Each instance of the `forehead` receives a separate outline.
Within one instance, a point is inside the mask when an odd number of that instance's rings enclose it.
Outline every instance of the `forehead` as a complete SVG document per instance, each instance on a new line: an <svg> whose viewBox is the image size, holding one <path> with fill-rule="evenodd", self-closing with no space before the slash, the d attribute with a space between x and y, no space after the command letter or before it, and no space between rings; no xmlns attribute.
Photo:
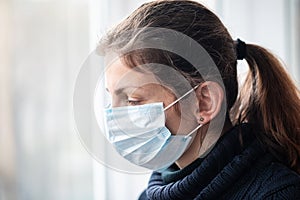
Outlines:
<svg viewBox="0 0 300 200"><path fill-rule="evenodd" d="M114 61L110 63L112 64L107 65L105 72L105 83L106 87L110 90L116 90L117 88L124 87L140 87L149 84L153 83L160 84L160 83L153 73L148 70L145 70L142 66L134 67L136 68L131 68L124 64L121 60L122 59L117 59Z"/></svg>

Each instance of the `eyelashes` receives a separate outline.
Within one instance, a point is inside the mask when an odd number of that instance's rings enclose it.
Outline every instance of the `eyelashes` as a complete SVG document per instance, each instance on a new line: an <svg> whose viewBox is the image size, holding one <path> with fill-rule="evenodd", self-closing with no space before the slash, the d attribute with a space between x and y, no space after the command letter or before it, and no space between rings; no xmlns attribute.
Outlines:
<svg viewBox="0 0 300 200"><path fill-rule="evenodd" d="M127 104L131 106L138 105L142 104L141 103L141 101L137 100L132 100L128 99L127 101L126 99Z"/></svg>

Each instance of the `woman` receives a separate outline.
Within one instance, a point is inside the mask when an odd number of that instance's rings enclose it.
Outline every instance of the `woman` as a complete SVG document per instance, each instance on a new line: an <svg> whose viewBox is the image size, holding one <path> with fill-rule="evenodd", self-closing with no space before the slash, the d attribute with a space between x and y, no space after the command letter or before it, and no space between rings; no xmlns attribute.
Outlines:
<svg viewBox="0 0 300 200"><path fill-rule="evenodd" d="M111 62L106 71L107 89L112 97L112 108L106 110L106 123L108 139L122 156L133 163L153 170L147 189L142 193L140 199L300 199L300 108L299 91L287 74L279 61L267 50L259 46L232 39L227 30L215 14L197 2L178 0L164 0L145 3L107 34L106 38L101 40L99 48L107 55L111 52L118 54L118 58ZM175 53L168 49L154 48L151 43L158 40L163 46L168 46L167 37L159 31L147 31L153 27L176 31L176 36L183 34L194 40L205 49L214 64L205 56L199 58L196 66L182 56ZM249 66L249 73L238 94L237 60L246 59ZM145 48L127 49L128 44L146 43L149 41ZM187 46L184 50L187 56L196 52ZM175 77L184 77L190 88L182 86L184 82ZM137 42L141 32L146 33L141 41ZM177 45L184 39L172 41Z"/></svg>

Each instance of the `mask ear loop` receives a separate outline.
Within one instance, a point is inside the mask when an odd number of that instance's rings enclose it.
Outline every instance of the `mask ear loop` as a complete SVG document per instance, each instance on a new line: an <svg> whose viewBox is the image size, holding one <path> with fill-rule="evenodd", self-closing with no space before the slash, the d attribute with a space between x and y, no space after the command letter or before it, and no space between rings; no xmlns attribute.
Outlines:
<svg viewBox="0 0 300 200"><path fill-rule="evenodd" d="M165 111L171 107L186 96L194 90L198 88L200 84L197 85L191 89L182 96L170 104L164 108L164 112Z"/></svg>
<svg viewBox="0 0 300 200"><path fill-rule="evenodd" d="M197 85L191 89L182 96L170 104L164 108L164 112L165 111L171 107L186 96L193 91L198 88L200 84ZM185 136L183 137L186 138L187 138L200 128L204 125L202 124L200 124L188 134Z"/></svg>
<svg viewBox="0 0 300 200"><path fill-rule="evenodd" d="M199 124L196 128L192 130L189 134L185 135L185 137L183 138L188 138L190 136L196 131L203 126L203 124Z"/></svg>

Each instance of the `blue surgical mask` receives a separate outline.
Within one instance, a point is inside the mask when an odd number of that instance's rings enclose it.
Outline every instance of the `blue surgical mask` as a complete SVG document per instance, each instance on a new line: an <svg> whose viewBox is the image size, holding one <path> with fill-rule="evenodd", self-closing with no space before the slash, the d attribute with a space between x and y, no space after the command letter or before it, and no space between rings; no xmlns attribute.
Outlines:
<svg viewBox="0 0 300 200"><path fill-rule="evenodd" d="M184 95L166 107L165 109L162 102L133 106L119 107L107 109L105 111L106 137L120 155L132 163L152 170L161 170L169 166L181 157L187 148L191 140L191 134L195 132L203 125L199 124L196 128L186 135L172 135L169 129L165 125L165 111L195 89L195 87Z"/></svg>

